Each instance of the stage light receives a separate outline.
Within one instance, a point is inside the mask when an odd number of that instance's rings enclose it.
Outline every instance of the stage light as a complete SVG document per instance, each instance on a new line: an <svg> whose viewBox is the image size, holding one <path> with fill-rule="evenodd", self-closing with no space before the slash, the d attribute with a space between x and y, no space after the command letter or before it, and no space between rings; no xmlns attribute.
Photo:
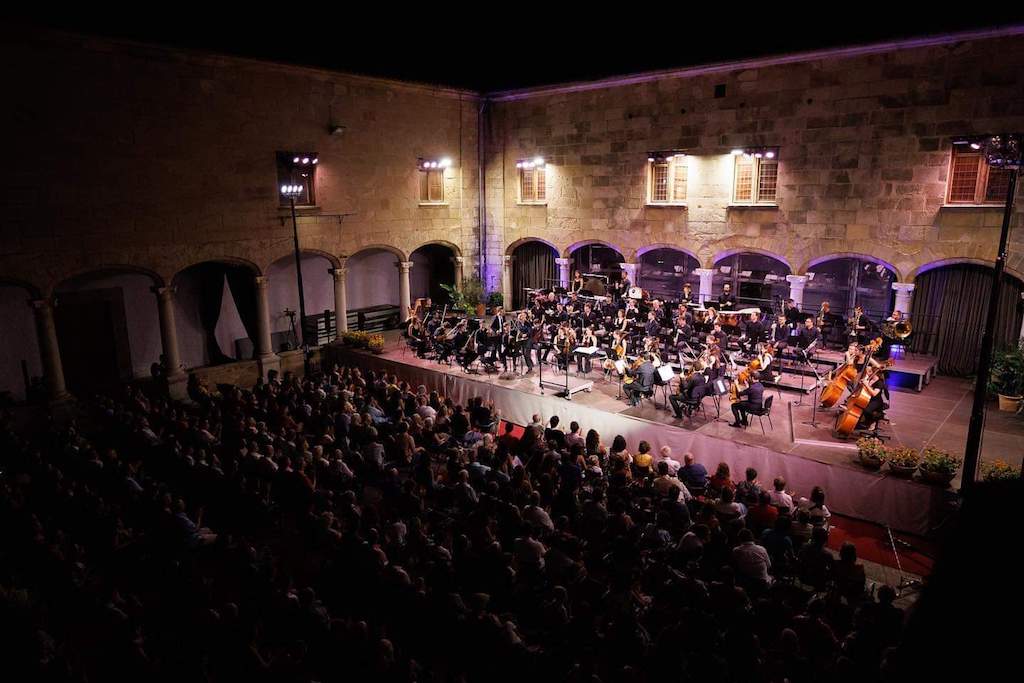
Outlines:
<svg viewBox="0 0 1024 683"><path fill-rule="evenodd" d="M296 157L293 158L293 163L297 164L300 162L300 158L296 156Z"/></svg>
<svg viewBox="0 0 1024 683"><path fill-rule="evenodd" d="M442 168L446 168L450 166L451 164L451 159L446 157L440 161L440 164Z"/></svg>
<svg viewBox="0 0 1024 683"><path fill-rule="evenodd" d="M770 159L775 157L775 152L770 150L765 153L766 157Z"/></svg>
<svg viewBox="0 0 1024 683"><path fill-rule="evenodd" d="M652 156L649 156L648 158L648 162L654 162L655 160L656 159Z"/></svg>
<svg viewBox="0 0 1024 683"><path fill-rule="evenodd" d="M975 150L977 150L981 148L981 144L977 142L970 142L970 147Z"/></svg>
<svg viewBox="0 0 1024 683"><path fill-rule="evenodd" d="M311 163L314 164L318 164L318 157L313 157Z"/></svg>
<svg viewBox="0 0 1024 683"><path fill-rule="evenodd" d="M538 156L534 158L533 162L535 166L541 166L545 165L545 162L543 158Z"/></svg>
<svg viewBox="0 0 1024 683"><path fill-rule="evenodd" d="M744 150L740 149L733 149L730 153L734 156L738 156L744 154Z"/></svg>

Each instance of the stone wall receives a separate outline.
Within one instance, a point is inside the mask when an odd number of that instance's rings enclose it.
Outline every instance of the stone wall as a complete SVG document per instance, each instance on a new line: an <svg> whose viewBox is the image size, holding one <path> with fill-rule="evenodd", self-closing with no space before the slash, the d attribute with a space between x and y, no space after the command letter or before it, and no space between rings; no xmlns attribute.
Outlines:
<svg viewBox="0 0 1024 683"><path fill-rule="evenodd" d="M922 266L944 259L994 260L1002 208L952 208L944 206L952 137L964 134L1024 130L1024 38L1016 36L849 57L834 58L590 88L553 88L530 94L515 93L496 103L494 146L487 178L516 178L515 160L540 155L548 161L548 206L517 205L515 183L504 184L504 215L488 226L500 232L504 248L534 236L553 243L564 256L578 243L597 239L614 245L632 262L640 249L653 244L684 246L710 268L718 255L735 250L762 251L782 257L799 274L813 261L832 254L866 254L893 265L900 279L911 279ZM779 146L778 208L730 207L732 167L731 149L760 145ZM691 172L687 208L646 205L646 163L649 150L687 149ZM1018 276L1024 272L1024 241L1015 233L1009 266ZM724 86L725 95L715 97L716 86ZM1018 206L1014 221L1018 224L1024 207Z"/></svg>

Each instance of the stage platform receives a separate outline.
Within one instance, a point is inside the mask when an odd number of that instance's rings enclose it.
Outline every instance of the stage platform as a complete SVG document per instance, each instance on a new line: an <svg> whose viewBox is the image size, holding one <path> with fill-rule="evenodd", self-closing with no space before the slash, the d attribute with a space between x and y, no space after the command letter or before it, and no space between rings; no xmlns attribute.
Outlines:
<svg viewBox="0 0 1024 683"><path fill-rule="evenodd" d="M833 414L817 411L817 428L806 424L812 420L812 396L775 388L767 389L765 396L774 396L771 421L764 419L764 434L756 417L748 429L731 428L728 398L722 399L720 416L711 398L705 399L706 416L678 419L666 408L663 392L633 408L618 396L618 382L606 382L598 368L585 380L593 382L589 391L574 394L571 402L553 395L549 389L542 396L536 375L500 380L497 375L468 374L458 366L441 365L403 351L397 333L389 333L386 352L378 356L337 346L341 361L351 353L361 366L398 373L401 378L439 390L461 402L477 394L494 401L505 419L527 425L535 413L560 416L563 426L576 419L585 429L596 428L608 445L617 433L625 436L631 450L643 438L656 447L669 444L678 457L690 450L711 470L719 461L726 461L737 475L750 465L759 471L762 482L781 474L788 480L790 489L806 495L815 484L826 487L829 507L839 513L920 535L929 535L948 515L952 491L867 470L858 464L854 446L831 438ZM888 415L890 422L883 430L890 443L919 448L928 444L954 452L963 452L973 385L965 379L936 377L923 392L893 388ZM1020 464L1024 420L991 409L983 446L983 457Z"/></svg>

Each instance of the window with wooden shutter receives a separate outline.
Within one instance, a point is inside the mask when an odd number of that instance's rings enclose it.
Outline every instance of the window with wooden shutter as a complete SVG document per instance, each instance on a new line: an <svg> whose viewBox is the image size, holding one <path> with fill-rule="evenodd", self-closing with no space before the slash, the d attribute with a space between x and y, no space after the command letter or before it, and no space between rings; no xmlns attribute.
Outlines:
<svg viewBox="0 0 1024 683"><path fill-rule="evenodd" d="M990 205L1000 205L1004 203L1009 181L1009 170L991 167L987 164L982 153L955 144L952 151L949 176L947 187L947 204Z"/></svg>
<svg viewBox="0 0 1024 683"><path fill-rule="evenodd" d="M737 156L735 167L734 201L740 203L751 203L753 196L753 159L745 156Z"/></svg>
<svg viewBox="0 0 1024 683"><path fill-rule="evenodd" d="M419 170L420 190L420 203L429 204L440 204L444 203L444 169Z"/></svg>
<svg viewBox="0 0 1024 683"><path fill-rule="evenodd" d="M687 194L688 172L688 157L684 156L678 156L673 159L672 170L673 174L672 191L673 201L682 202L686 200Z"/></svg>
<svg viewBox="0 0 1024 683"><path fill-rule="evenodd" d="M776 195L778 168L777 160L763 159L756 159L758 170L758 202L773 203L776 201Z"/></svg>

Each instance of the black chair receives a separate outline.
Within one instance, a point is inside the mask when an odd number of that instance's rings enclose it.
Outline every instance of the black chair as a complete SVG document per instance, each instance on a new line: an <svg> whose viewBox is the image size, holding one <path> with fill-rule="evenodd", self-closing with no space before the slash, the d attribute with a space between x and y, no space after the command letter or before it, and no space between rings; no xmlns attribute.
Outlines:
<svg viewBox="0 0 1024 683"><path fill-rule="evenodd" d="M771 412L774 396L769 396L764 402L762 408L758 409L747 409L747 414L758 416L762 431L764 436L765 432L763 425L763 418L768 417L770 426L774 431L774 427L771 418Z"/></svg>

